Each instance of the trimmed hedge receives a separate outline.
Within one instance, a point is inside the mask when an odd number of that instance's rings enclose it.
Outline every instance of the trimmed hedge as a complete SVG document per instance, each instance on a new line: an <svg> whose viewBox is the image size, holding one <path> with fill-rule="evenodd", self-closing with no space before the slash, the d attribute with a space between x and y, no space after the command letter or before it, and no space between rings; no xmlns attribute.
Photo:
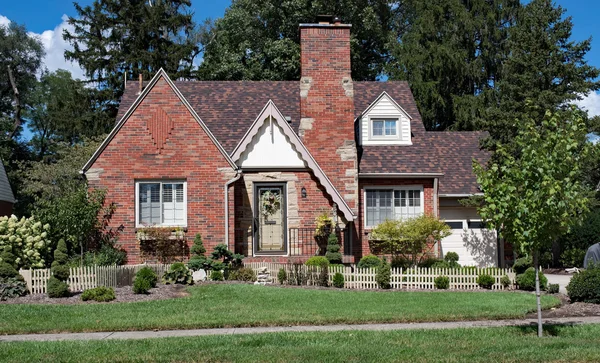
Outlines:
<svg viewBox="0 0 600 363"><path fill-rule="evenodd" d="M370 254L363 256L360 260L357 266L357 268L379 268L382 264L383 261L376 256L371 254Z"/></svg>
<svg viewBox="0 0 600 363"><path fill-rule="evenodd" d="M566 289L571 302L583 302L600 304L600 267L595 267L586 270L574 275Z"/></svg>
<svg viewBox="0 0 600 363"><path fill-rule="evenodd" d="M516 280L517 286L518 284L519 289L529 291L535 291L535 268L529 267L523 274L517 275ZM546 290L547 286L547 279L541 271L539 272L540 284L540 290Z"/></svg>

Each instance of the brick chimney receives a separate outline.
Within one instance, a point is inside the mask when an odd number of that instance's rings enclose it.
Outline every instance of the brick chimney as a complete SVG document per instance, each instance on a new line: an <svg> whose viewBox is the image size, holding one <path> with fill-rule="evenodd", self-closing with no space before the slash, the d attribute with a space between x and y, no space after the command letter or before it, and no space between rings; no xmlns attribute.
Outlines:
<svg viewBox="0 0 600 363"><path fill-rule="evenodd" d="M301 106L300 136L308 149L350 207L356 212L358 201L357 156L354 132L354 112L353 85L351 77L350 38L351 24L342 24L339 19L332 16L318 16L318 24L300 24L301 54L301 78L300 82Z"/></svg>

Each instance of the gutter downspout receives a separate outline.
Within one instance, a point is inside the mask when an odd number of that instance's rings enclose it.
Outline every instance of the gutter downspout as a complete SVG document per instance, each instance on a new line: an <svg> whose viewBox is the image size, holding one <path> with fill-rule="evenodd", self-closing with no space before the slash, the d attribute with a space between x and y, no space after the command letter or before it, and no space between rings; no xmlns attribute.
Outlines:
<svg viewBox="0 0 600 363"><path fill-rule="evenodd" d="M224 187L225 205L224 209L225 215L225 243L228 249L229 249L229 210L228 202L229 204L228 192L229 186L233 183L240 179L242 175L242 173L238 168L236 171L236 175L231 179L225 183Z"/></svg>
<svg viewBox="0 0 600 363"><path fill-rule="evenodd" d="M433 213L436 218L439 218L438 203L439 198L438 197L438 178L434 178L433 189ZM438 252L437 250L438 258L442 258L441 240L437 241L438 247Z"/></svg>

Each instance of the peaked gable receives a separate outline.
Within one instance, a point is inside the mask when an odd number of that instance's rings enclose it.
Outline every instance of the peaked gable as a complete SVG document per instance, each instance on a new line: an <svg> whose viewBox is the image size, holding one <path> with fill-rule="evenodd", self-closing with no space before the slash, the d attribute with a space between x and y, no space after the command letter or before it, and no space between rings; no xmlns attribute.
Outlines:
<svg viewBox="0 0 600 363"><path fill-rule="evenodd" d="M359 127L359 135L358 140L361 145L412 145L411 126L411 122L412 118L388 93L384 91L362 113L357 120ZM376 124L379 124L379 135L376 134ZM386 124L384 133L384 121ZM394 127L387 129L391 125Z"/></svg>
<svg viewBox="0 0 600 363"><path fill-rule="evenodd" d="M204 131L233 169L237 168L235 164L220 144L216 138L200 118L171 80L166 72L161 68L138 96L112 130L96 151L84 166L80 172L85 173L94 163L114 138L134 112L151 91L160 79L163 79L190 113L191 115ZM164 124L165 119L164 110L153 116L152 120L148 124L148 131L159 153L160 153L168 139L170 132L174 126L168 122L169 127L161 127L160 124Z"/></svg>
<svg viewBox="0 0 600 363"><path fill-rule="evenodd" d="M273 135L275 135L275 127L282 133L290 149L288 149L296 152L296 156L301 158L303 162L314 174L337 205L348 221L352 221L355 216L351 209L317 163L295 132L275 105L270 99L244 136L233 152L232 158L237 164L243 163L244 159L242 157L252 152L254 146L258 145L256 140L261 141L265 133L260 131L268 131L273 126ZM270 131L265 134L269 136Z"/></svg>

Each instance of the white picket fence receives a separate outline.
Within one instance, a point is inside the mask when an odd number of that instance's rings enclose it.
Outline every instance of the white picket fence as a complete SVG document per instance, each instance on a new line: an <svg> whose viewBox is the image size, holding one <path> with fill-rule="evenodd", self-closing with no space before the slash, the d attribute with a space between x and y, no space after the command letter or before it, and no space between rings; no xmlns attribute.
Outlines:
<svg viewBox="0 0 600 363"><path fill-rule="evenodd" d="M160 278L170 267L170 264L143 264L141 265L109 266L93 266L70 268L70 276L67 281L71 292L82 291L100 286L115 287L128 286L132 285L135 274L144 266L152 268ZM31 294L46 294L47 282L51 275L51 269L19 270L19 272L24 278Z"/></svg>
<svg viewBox="0 0 600 363"><path fill-rule="evenodd" d="M505 290L504 286L499 282L503 276L507 275L514 285L516 275L512 269L490 268L468 268L454 269L432 268L412 268L406 269L396 268L391 270L390 284L392 289L435 289L434 279L441 275L449 277L450 284L449 289L472 290L482 289L477 283L478 275L487 274L493 277L495 282L491 289L496 290ZM334 274L338 272L344 276L345 288L354 289L377 289L376 270L371 268L359 269L354 266L329 266L328 276L331 285ZM282 267L286 272L287 278L299 273L305 276L310 276L306 280L306 285L316 285L320 269L303 265L298 265L279 263L269 263L251 262L244 265L256 271L265 267L276 282L278 272Z"/></svg>

